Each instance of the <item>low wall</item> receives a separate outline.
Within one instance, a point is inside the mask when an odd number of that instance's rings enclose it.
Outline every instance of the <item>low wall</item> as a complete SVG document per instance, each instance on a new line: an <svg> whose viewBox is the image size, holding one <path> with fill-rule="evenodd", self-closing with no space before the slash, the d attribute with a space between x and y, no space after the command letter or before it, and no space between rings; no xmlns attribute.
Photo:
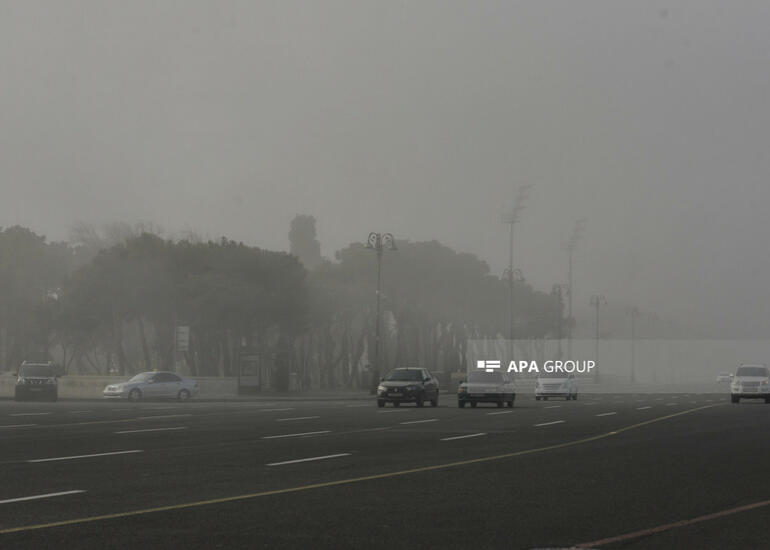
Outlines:
<svg viewBox="0 0 770 550"><path fill-rule="evenodd" d="M103 376L92 376L77 375L73 376L64 376L59 379L59 398L102 398L102 392L107 385L126 381L129 377ZM238 378L202 377L198 377L197 379L199 389L197 397L202 398L231 398L237 396ZM16 377L4 373L0 378L0 397L13 397Z"/></svg>

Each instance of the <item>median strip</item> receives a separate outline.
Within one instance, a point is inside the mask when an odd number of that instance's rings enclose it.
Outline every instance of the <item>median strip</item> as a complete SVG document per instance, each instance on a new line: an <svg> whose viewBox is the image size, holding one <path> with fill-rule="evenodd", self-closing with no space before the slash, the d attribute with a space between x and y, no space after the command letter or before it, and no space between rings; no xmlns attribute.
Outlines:
<svg viewBox="0 0 770 550"><path fill-rule="evenodd" d="M351 456L351 453L338 453L340 454L327 455L323 456L300 459L286 461L266 464L268 466L276 466L307 462L314 461L336 458L347 456Z"/></svg>

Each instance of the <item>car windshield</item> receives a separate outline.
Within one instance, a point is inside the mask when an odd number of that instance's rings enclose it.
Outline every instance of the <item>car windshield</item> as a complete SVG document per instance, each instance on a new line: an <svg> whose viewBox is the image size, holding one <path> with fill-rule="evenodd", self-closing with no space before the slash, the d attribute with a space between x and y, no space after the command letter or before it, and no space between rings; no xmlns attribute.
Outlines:
<svg viewBox="0 0 770 550"><path fill-rule="evenodd" d="M468 377L468 383L500 383L503 381L503 377L501 373L497 372L488 373L484 372L471 372Z"/></svg>
<svg viewBox="0 0 770 550"><path fill-rule="evenodd" d="M141 373L136 375L129 380L129 382L145 382L149 380L152 376L155 373Z"/></svg>
<svg viewBox="0 0 770 550"><path fill-rule="evenodd" d="M401 369L392 371L386 378L387 381L422 381L422 371L418 370L411 370Z"/></svg>
<svg viewBox="0 0 770 550"><path fill-rule="evenodd" d="M736 376L743 377L768 377L768 368L761 366L741 366L737 371Z"/></svg>
<svg viewBox="0 0 770 550"><path fill-rule="evenodd" d="M20 376L25 377L50 377L54 376L53 368L49 365L23 365L20 370Z"/></svg>

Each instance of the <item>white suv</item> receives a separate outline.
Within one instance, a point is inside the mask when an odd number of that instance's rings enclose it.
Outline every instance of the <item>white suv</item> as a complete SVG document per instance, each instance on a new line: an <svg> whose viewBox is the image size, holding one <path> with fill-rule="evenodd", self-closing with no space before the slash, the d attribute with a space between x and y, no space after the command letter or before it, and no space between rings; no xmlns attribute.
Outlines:
<svg viewBox="0 0 770 550"><path fill-rule="evenodd" d="M764 399L766 403L770 403L770 371L766 365L741 365L736 372L731 384L731 399L732 403L739 403L740 398L755 398Z"/></svg>
<svg viewBox="0 0 770 550"><path fill-rule="evenodd" d="M560 373L544 373L538 377L535 389L535 400L546 400L550 397L563 397L567 400L577 400L578 396L578 392L577 381L574 374Z"/></svg>

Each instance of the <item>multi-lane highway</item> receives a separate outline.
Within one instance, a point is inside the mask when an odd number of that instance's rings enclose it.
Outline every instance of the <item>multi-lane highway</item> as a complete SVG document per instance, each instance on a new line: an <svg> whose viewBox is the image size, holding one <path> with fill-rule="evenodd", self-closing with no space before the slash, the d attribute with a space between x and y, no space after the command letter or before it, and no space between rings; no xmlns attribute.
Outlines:
<svg viewBox="0 0 770 550"><path fill-rule="evenodd" d="M609 548L757 547L770 545L769 507L770 405L748 402L732 406L724 394L630 395L583 396L577 401L518 399L514 410L486 406L460 410L447 394L437 408L407 406L379 409L372 400L327 401L145 402L61 401L57 403L0 402L0 548L528 548L577 546Z"/></svg>

